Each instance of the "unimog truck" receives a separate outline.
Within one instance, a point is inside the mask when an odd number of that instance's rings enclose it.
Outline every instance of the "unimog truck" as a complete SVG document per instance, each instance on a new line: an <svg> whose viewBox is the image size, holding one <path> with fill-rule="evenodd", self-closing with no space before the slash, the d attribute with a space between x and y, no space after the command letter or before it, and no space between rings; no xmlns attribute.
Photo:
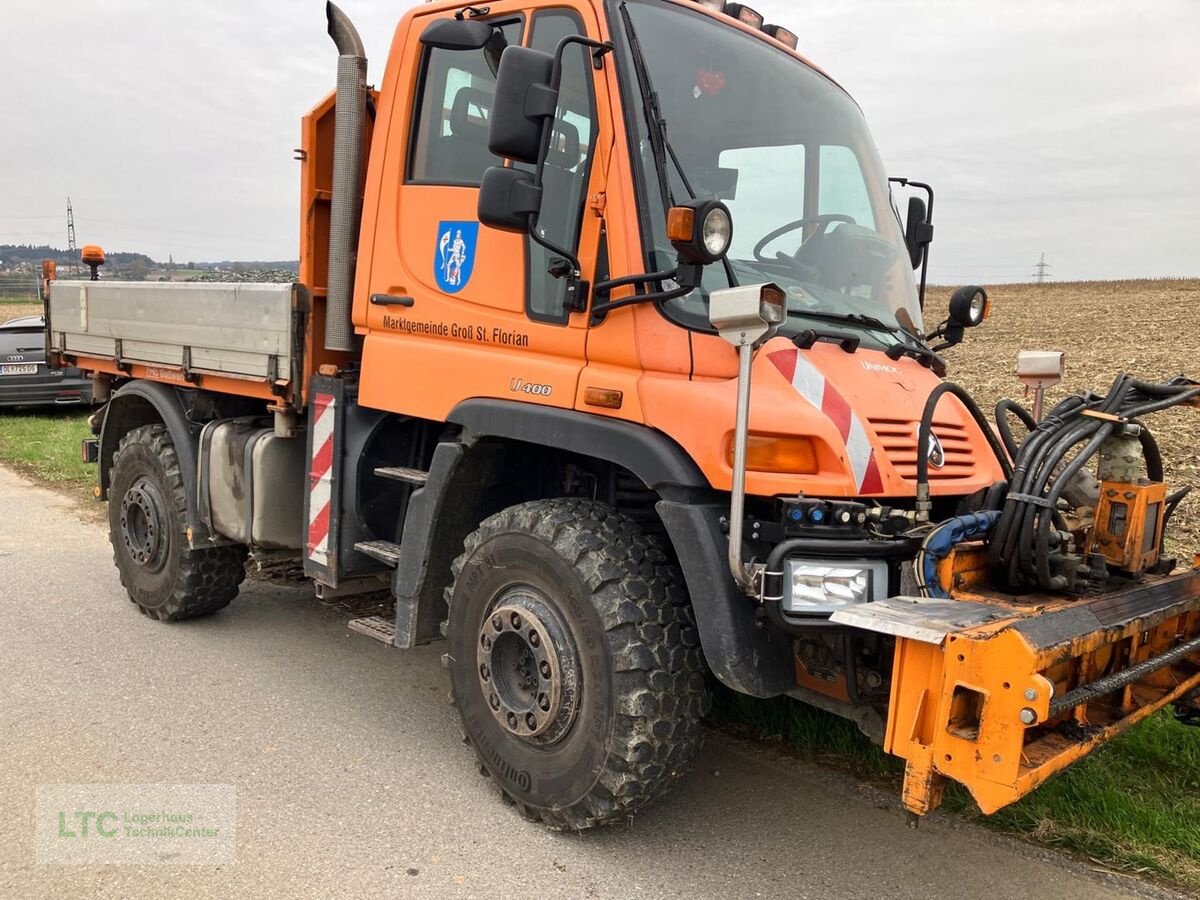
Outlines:
<svg viewBox="0 0 1200 900"><path fill-rule="evenodd" d="M523 815L569 830L625 820L683 773L699 748L711 683L759 698L786 696L845 717L906 764L902 803L915 816L937 807L947 778L965 785L985 813L999 809L1161 708L1194 722L1200 673L1200 562L1164 554L1164 534L1187 489L1170 491L1147 419L1159 409L1198 402L1200 386L1184 377L1156 385L1122 374L1104 391L1071 396L1037 419L1010 401L987 417L966 391L944 379L949 349L989 315L987 291L972 285L955 292L947 316L923 303L934 193L926 184L887 176L861 111L838 84L797 52L797 37L742 4L686 0L494 0L486 5L417 3L399 22L378 90L368 85L362 41L348 17L330 3L327 27L338 49L337 87L301 120L299 277L285 284L153 284L45 279L49 350L56 363L89 372L102 408L83 454L98 465L97 496L106 501L117 573L137 609L164 623L216 612L236 598L248 558L296 557L324 597L391 589L396 614L355 620L349 627L401 649L440 642L462 728L485 770Z"/></svg>

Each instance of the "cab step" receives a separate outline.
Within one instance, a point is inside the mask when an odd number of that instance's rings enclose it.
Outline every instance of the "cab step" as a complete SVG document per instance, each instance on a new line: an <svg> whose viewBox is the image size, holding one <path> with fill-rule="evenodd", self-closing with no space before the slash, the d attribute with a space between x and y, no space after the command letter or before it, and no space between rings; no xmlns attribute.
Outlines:
<svg viewBox="0 0 1200 900"><path fill-rule="evenodd" d="M423 485L428 481L429 472L422 470L403 467L383 467L375 469L375 476L417 485Z"/></svg>
<svg viewBox="0 0 1200 900"><path fill-rule="evenodd" d="M394 644L395 634L395 624L394 620L385 619L379 616L370 617L350 620L347 625L350 630L374 639L391 646Z"/></svg>
<svg viewBox="0 0 1200 900"><path fill-rule="evenodd" d="M388 541L363 541L355 544L354 549L375 559L393 568L397 566L400 558L401 552L399 545Z"/></svg>

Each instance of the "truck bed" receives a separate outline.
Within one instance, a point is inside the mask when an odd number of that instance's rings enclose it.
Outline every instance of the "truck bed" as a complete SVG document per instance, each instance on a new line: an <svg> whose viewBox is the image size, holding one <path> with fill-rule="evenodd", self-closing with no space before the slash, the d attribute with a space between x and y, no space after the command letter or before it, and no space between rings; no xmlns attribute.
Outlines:
<svg viewBox="0 0 1200 900"><path fill-rule="evenodd" d="M303 285L291 283L152 283L105 281L53 281L50 286L46 312L51 354L63 365L74 365L87 371L173 382L298 405L304 378L304 354L308 307L307 293Z"/></svg>

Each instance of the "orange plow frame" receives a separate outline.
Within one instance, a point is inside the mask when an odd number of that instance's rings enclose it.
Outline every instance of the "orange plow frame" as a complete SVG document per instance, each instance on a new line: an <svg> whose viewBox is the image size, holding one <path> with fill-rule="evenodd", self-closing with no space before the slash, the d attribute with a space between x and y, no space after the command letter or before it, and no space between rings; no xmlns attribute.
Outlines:
<svg viewBox="0 0 1200 900"><path fill-rule="evenodd" d="M961 593L953 601L900 598L869 605L853 624L897 637L884 749L907 761L902 800L910 812L923 815L939 806L946 778L964 784L984 812L989 814L1023 797L1057 773L1168 704L1200 687L1200 570L1145 580L1135 586L1083 600Z"/></svg>

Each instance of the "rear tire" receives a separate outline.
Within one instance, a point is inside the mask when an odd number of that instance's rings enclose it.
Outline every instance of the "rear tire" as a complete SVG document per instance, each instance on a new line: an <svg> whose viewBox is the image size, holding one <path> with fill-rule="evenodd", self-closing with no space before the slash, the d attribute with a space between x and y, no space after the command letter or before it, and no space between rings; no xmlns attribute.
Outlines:
<svg viewBox="0 0 1200 900"><path fill-rule="evenodd" d="M464 543L464 553L453 563L447 629L452 697L461 715L465 738L473 745L483 767L522 815L558 830L580 830L623 820L667 789L693 759L702 744L701 718L709 709L699 637L679 570L633 520L602 504L571 498L520 503L487 519Z"/></svg>
<svg viewBox="0 0 1200 900"><path fill-rule="evenodd" d="M174 621L208 615L232 602L245 575L246 547L238 545L201 549L189 549L187 534L187 497L175 448L165 427L159 424L137 427L123 437L113 458L109 494L110 540L121 581L133 603L147 616L164 621Z"/></svg>

